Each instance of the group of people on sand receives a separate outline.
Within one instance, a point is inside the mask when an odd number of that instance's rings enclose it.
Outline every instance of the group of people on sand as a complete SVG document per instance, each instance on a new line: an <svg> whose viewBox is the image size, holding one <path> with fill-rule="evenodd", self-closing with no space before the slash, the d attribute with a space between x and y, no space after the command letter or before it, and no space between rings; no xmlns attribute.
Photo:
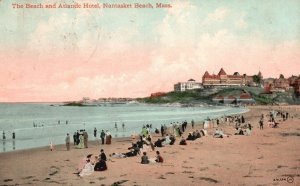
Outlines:
<svg viewBox="0 0 300 186"><path fill-rule="evenodd" d="M82 159L83 160L79 163L76 174L81 177L90 175L95 171L103 171L107 170L107 165L106 163L107 159L106 154L105 154L103 149L100 150L100 155L98 156L94 156L94 159L92 159L92 154L87 155L87 157Z"/></svg>
<svg viewBox="0 0 300 186"><path fill-rule="evenodd" d="M163 163L163 161L164 161L162 156L161 156L159 151L156 151L156 155L155 159L151 159L148 157L146 152L143 152L143 156L141 158L141 164L145 164L156 163Z"/></svg>
<svg viewBox="0 0 300 186"><path fill-rule="evenodd" d="M186 140L193 141L197 139L202 137L203 136L207 135L207 130L205 129L198 130L198 129L192 132L189 132L188 137L187 136Z"/></svg>
<svg viewBox="0 0 300 186"><path fill-rule="evenodd" d="M74 132L73 137L74 145L76 148L80 148L80 149L84 148L88 148L88 133L84 130L77 130L77 132ZM69 135L68 133L66 139L66 145L68 141L70 144L70 142L71 141L67 140ZM68 146L67 144L67 148L68 150Z"/></svg>
<svg viewBox="0 0 300 186"><path fill-rule="evenodd" d="M189 132L186 138L182 135L186 129L187 124L185 120L181 125L173 124L173 133L169 131L169 128L165 128L165 125L162 125L160 132L162 137L158 137L156 141L153 142L152 139L149 126L143 126L142 131L139 136L136 142L131 144L131 146L127 148L128 151L120 153L116 152L109 154L110 158L128 158L133 157L140 156L141 164L163 163L164 159L160 152L157 148L162 148L168 145L174 145L176 141L176 137L180 137L179 145L187 145L187 141L193 141L204 136L209 135L203 124L203 129L197 129ZM83 176L92 174L95 171L102 171L107 170L106 160L107 160L106 156L102 148L101 150L101 154L97 156L92 160L90 155L85 158L85 161L78 170L78 175ZM238 116L234 116L222 117L221 120L222 121L226 122L230 120L230 122L235 122L235 135L251 135L253 127L249 121L247 122L243 114ZM221 138L228 137L221 128L217 127L214 132L212 136L215 138ZM270 120L274 122L277 114L270 113ZM102 130L102 135L100 134L101 139L108 136L111 134L106 133ZM150 151L155 152L155 158L149 158ZM262 114L260 118L259 126L262 120L262 129L263 127L264 115ZM194 129L195 122L191 122L192 129ZM216 119L218 127L221 121L218 119ZM180 135L175 131L179 129ZM279 116L283 117L281 113L279 113ZM104 139L103 139L102 144L104 144ZM287 117L285 113L285 120ZM105 141L108 141L107 137Z"/></svg>

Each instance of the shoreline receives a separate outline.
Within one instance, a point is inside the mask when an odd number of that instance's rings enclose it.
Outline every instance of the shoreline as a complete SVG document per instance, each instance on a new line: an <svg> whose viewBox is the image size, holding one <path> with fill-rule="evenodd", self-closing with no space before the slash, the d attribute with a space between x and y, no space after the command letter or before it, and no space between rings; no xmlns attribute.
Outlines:
<svg viewBox="0 0 300 186"><path fill-rule="evenodd" d="M1 138L0 142L4 143L3 144L3 149L0 153L14 152L20 150L28 150L38 148L45 148L49 147L49 144L51 140L47 143L44 143L43 146L37 146L30 148L25 148L21 147L16 149L17 150L13 150L14 146L14 142L18 143L18 142L23 140L21 139L15 139L17 140L10 139L2 140ZM213 106L211 107L218 108L229 108L229 112L233 112L235 113L223 114L219 113L214 116L212 115L216 114L212 111L209 115L208 113L210 119L221 118L219 117L234 115L238 115L243 114L250 111L245 107L240 107L240 110L235 110L234 111L235 107L221 106ZM118 138L131 137L131 135L135 133L139 134L142 128L142 124L141 125L141 126L136 128L136 130L131 129L131 130L120 131L116 133L117 132L113 129L109 130L113 135L113 139ZM49 130L54 128L61 127L63 128L67 125L58 125L54 124L56 125L47 125L42 127L32 128L20 128L12 130L8 130L5 132L17 131L27 129L35 130L36 129L40 130L49 129ZM173 121L170 118L170 121L166 122L162 120L160 124L166 124L169 128L169 123L172 122L178 122L181 123L185 119L179 120L174 119ZM61 138L60 142L54 142L55 147L56 146L60 145L64 145L64 142L65 136L58 136ZM90 130L89 136L92 140L88 141L94 141L99 139L99 134L100 130L98 130L97 139L95 139ZM70 124L66 126L69 127L82 126L82 124ZM197 123L202 123L207 118L204 118L200 120L193 120ZM178 107L175 105L167 105L163 104L159 106L168 107ZM147 105L154 106L158 106L155 104L145 104ZM152 129L152 133L155 130L155 125ZM146 121L141 123L149 123L147 122L149 121L144 120ZM9 148L5 149L5 144ZM69 132L70 135L72 135L72 131L71 133ZM207 113L206 113L202 115L207 115ZM50 136L49 136L49 138L54 138ZM161 126L156 126L158 128ZM36 139L34 140L38 140L40 139ZM193 117L190 118L193 119ZM199 106L194 106L197 107Z"/></svg>
<svg viewBox="0 0 300 186"><path fill-rule="evenodd" d="M250 111L244 114L246 121L250 121L254 128L251 136L241 136L233 135L234 131L233 126L222 123L219 128L222 128L225 134L230 134L229 137L221 138L213 138L211 135L216 128L212 128L208 129L209 135L193 141L189 141L187 146L178 145L180 137L177 137L174 145L154 149L160 151L164 159L164 163L144 165L140 164L140 160L141 156L118 159L107 156L114 152L126 152L131 143L137 141L129 137L119 138L113 138L112 145L101 145L96 141L89 142L89 148L83 149L75 149L71 144L71 151L66 151L65 145L57 145L52 153L48 147L44 147L32 149L0 153L0 167L0 182L3 185L58 185L62 184L73 185L111 185L115 183L123 183L120 185L182 185L186 184L194 186L199 185L236 185L240 184L253 185L283 185L290 184L279 180L282 179L293 178L293 184L300 184L299 165L300 160L299 157L300 148L298 144L300 133L300 106L271 107L265 106L250 107ZM107 164L109 170L102 172L94 172L92 175L80 178L73 174L75 172L80 160L88 154L98 155L102 147L108 158ZM270 128L265 125L265 130L259 130L258 125L259 116L263 113L265 114L272 109L280 108L290 113L294 117L284 122L278 118L279 128ZM148 148L145 149L151 159L155 156L155 152ZM187 130L184 134L185 139L189 131L193 131L189 122ZM202 128L198 122L194 130ZM154 134L154 141L161 136Z"/></svg>

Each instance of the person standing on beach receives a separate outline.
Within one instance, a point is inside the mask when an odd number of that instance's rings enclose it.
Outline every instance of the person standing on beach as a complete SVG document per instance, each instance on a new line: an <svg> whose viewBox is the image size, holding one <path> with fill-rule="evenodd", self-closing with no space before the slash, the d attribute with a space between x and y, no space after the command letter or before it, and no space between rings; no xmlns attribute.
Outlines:
<svg viewBox="0 0 300 186"><path fill-rule="evenodd" d="M261 118L259 122L260 128L260 130L263 130L263 118Z"/></svg>
<svg viewBox="0 0 300 186"><path fill-rule="evenodd" d="M12 139L15 139L15 132L13 131L12 135Z"/></svg>
<svg viewBox="0 0 300 186"><path fill-rule="evenodd" d="M193 119L191 122L192 129L194 129L194 128L195 123Z"/></svg>
<svg viewBox="0 0 300 186"><path fill-rule="evenodd" d="M164 135L164 127L165 126L161 125L161 132L162 138Z"/></svg>
<svg viewBox="0 0 300 186"><path fill-rule="evenodd" d="M77 135L75 131L73 135L73 140L74 146L78 144L76 144L77 140Z"/></svg>
<svg viewBox="0 0 300 186"><path fill-rule="evenodd" d="M106 144L111 144L111 139L112 137L109 131L107 129L106 134Z"/></svg>
<svg viewBox="0 0 300 186"><path fill-rule="evenodd" d="M50 150L53 151L54 151L54 146L51 140L50 145Z"/></svg>
<svg viewBox="0 0 300 186"><path fill-rule="evenodd" d="M94 136L96 139L97 135L97 130L95 126L94 131Z"/></svg>
<svg viewBox="0 0 300 186"><path fill-rule="evenodd" d="M122 126L123 131L125 131L125 125L123 121Z"/></svg>
<svg viewBox="0 0 300 186"><path fill-rule="evenodd" d="M68 132L66 138L67 139L65 139L67 151L71 150L70 149L70 137Z"/></svg>
<svg viewBox="0 0 300 186"><path fill-rule="evenodd" d="M102 145L104 145L104 142L105 136L106 135L103 129L100 134L100 138L101 138Z"/></svg>
<svg viewBox="0 0 300 186"><path fill-rule="evenodd" d="M84 148L88 148L88 135L86 131L83 132L84 140Z"/></svg>

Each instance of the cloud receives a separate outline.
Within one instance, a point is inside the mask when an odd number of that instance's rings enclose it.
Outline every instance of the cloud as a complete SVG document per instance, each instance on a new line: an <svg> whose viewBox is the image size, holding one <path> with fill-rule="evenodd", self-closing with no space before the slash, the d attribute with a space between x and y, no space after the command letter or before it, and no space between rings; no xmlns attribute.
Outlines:
<svg viewBox="0 0 300 186"><path fill-rule="evenodd" d="M214 22L218 22L222 21L230 14L230 10L226 7L220 7L216 9L215 8L214 12L208 14L208 15L205 21L205 24L210 24Z"/></svg>
<svg viewBox="0 0 300 186"><path fill-rule="evenodd" d="M239 29L246 29L248 26L247 22L245 20L245 14L242 14L235 23L235 26Z"/></svg>

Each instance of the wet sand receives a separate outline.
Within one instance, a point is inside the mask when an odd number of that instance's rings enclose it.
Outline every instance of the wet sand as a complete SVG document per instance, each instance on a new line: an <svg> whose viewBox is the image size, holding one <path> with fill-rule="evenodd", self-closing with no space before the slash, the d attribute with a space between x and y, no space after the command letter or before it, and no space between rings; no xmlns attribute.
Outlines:
<svg viewBox="0 0 300 186"><path fill-rule="evenodd" d="M152 164L144 165L140 164L140 160L141 156L119 159L111 158L107 161L108 170L103 172L94 172L92 175L81 178L74 174L80 160L88 154L99 155L101 147L103 148L107 156L113 152L126 152L132 141L137 141L130 138L123 138L113 139L112 145L100 145L99 141L89 142L89 148L85 149L76 149L72 146L70 151L66 151L65 145L56 146L54 151L50 151L48 147L39 148L3 153L0 154L0 185L111 185L115 184L118 185L212 185L216 184L221 185L300 185L300 147L299 143L300 135L300 106L281 106L280 109L288 111L293 118L283 121L279 119L279 128L270 128L265 125L265 130L260 130L258 126L259 117L262 113L267 114L270 110L270 106L253 106L248 113L244 114L246 121L250 121L254 128L251 136L238 136L234 135L234 127L223 124L219 127L229 136L222 139L211 137L215 128L209 129L209 135L193 141L187 141L188 145L184 146L178 145L180 137L176 139L175 145L155 149L161 152L165 162L161 164ZM147 152L150 158L155 158L155 152L148 149ZM201 129L203 125L197 124L194 129ZM154 135L154 140L158 139L159 135ZM188 131L192 131L189 123ZM187 131L183 135L187 138ZM279 109L277 105L274 109Z"/></svg>

